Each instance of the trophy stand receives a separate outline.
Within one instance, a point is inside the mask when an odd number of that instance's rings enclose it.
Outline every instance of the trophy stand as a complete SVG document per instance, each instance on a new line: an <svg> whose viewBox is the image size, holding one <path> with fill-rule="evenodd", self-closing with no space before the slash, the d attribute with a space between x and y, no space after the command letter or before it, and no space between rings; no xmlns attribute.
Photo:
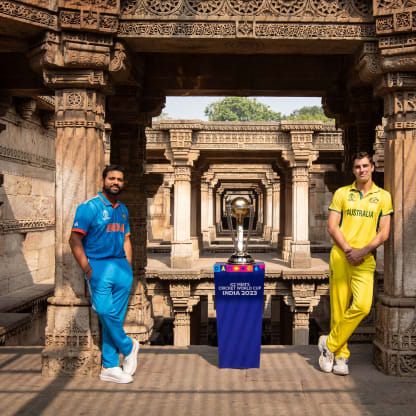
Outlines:
<svg viewBox="0 0 416 416"><path fill-rule="evenodd" d="M253 258L247 251L247 247L252 229L253 221L253 206L248 199L242 197L238 197L226 204L226 209L228 226L231 231L232 239L235 251L228 260L227 264L243 265L248 264L253 264L256 262ZM244 243L244 219L249 216L249 226L246 240ZM236 230L233 227L232 217L236 219Z"/></svg>

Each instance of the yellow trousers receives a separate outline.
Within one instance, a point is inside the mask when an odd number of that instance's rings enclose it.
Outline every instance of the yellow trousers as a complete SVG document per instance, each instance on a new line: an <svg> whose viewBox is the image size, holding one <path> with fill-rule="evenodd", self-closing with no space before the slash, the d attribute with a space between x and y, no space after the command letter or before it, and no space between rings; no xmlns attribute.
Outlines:
<svg viewBox="0 0 416 416"><path fill-rule="evenodd" d="M331 330L327 340L327 347L338 357L349 358L350 352L347 346L347 341L362 320L370 311L372 305L374 272L376 263L372 253L366 256L363 263L357 266L352 266L347 260L345 254L338 246L334 246L331 251L330 258L330 274L329 278L330 292L331 316Z"/></svg>

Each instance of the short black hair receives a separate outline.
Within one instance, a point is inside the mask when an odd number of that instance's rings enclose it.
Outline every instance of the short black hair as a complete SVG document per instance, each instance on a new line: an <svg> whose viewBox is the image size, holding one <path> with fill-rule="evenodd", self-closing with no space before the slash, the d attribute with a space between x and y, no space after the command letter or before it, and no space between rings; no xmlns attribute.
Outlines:
<svg viewBox="0 0 416 416"><path fill-rule="evenodd" d="M102 173L102 177L104 181L106 177L109 171L118 171L122 173L123 173L123 178L125 178L126 171L125 170L122 166L118 165L110 165L106 166Z"/></svg>
<svg viewBox="0 0 416 416"><path fill-rule="evenodd" d="M356 159L359 159L368 158L372 166L373 165L375 164L373 160L372 155L371 155L367 152L362 151L364 152L359 152L355 153L352 157L352 160L353 164Z"/></svg>

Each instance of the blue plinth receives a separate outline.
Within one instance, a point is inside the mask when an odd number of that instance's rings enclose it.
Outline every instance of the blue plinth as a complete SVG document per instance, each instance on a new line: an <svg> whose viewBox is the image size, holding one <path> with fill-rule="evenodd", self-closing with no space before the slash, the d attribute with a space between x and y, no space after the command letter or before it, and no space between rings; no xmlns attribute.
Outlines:
<svg viewBox="0 0 416 416"><path fill-rule="evenodd" d="M223 262L219 262L214 265L215 293L219 363L219 368L236 368L240 369L251 368L259 368L260 364L261 334L262 328L264 282L265 268L264 263L260 262L250 265L229 265Z"/></svg>

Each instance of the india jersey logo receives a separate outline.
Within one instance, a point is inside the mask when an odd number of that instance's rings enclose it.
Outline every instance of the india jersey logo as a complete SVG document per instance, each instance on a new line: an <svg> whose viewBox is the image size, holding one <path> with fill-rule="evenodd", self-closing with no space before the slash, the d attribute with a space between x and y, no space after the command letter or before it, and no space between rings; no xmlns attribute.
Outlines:
<svg viewBox="0 0 416 416"><path fill-rule="evenodd" d="M127 218L125 213L123 212L122 211L122 216L125 221L126 219Z"/></svg>
<svg viewBox="0 0 416 416"><path fill-rule="evenodd" d="M109 214L107 210L103 210L103 220L106 221L110 219L110 218Z"/></svg>

